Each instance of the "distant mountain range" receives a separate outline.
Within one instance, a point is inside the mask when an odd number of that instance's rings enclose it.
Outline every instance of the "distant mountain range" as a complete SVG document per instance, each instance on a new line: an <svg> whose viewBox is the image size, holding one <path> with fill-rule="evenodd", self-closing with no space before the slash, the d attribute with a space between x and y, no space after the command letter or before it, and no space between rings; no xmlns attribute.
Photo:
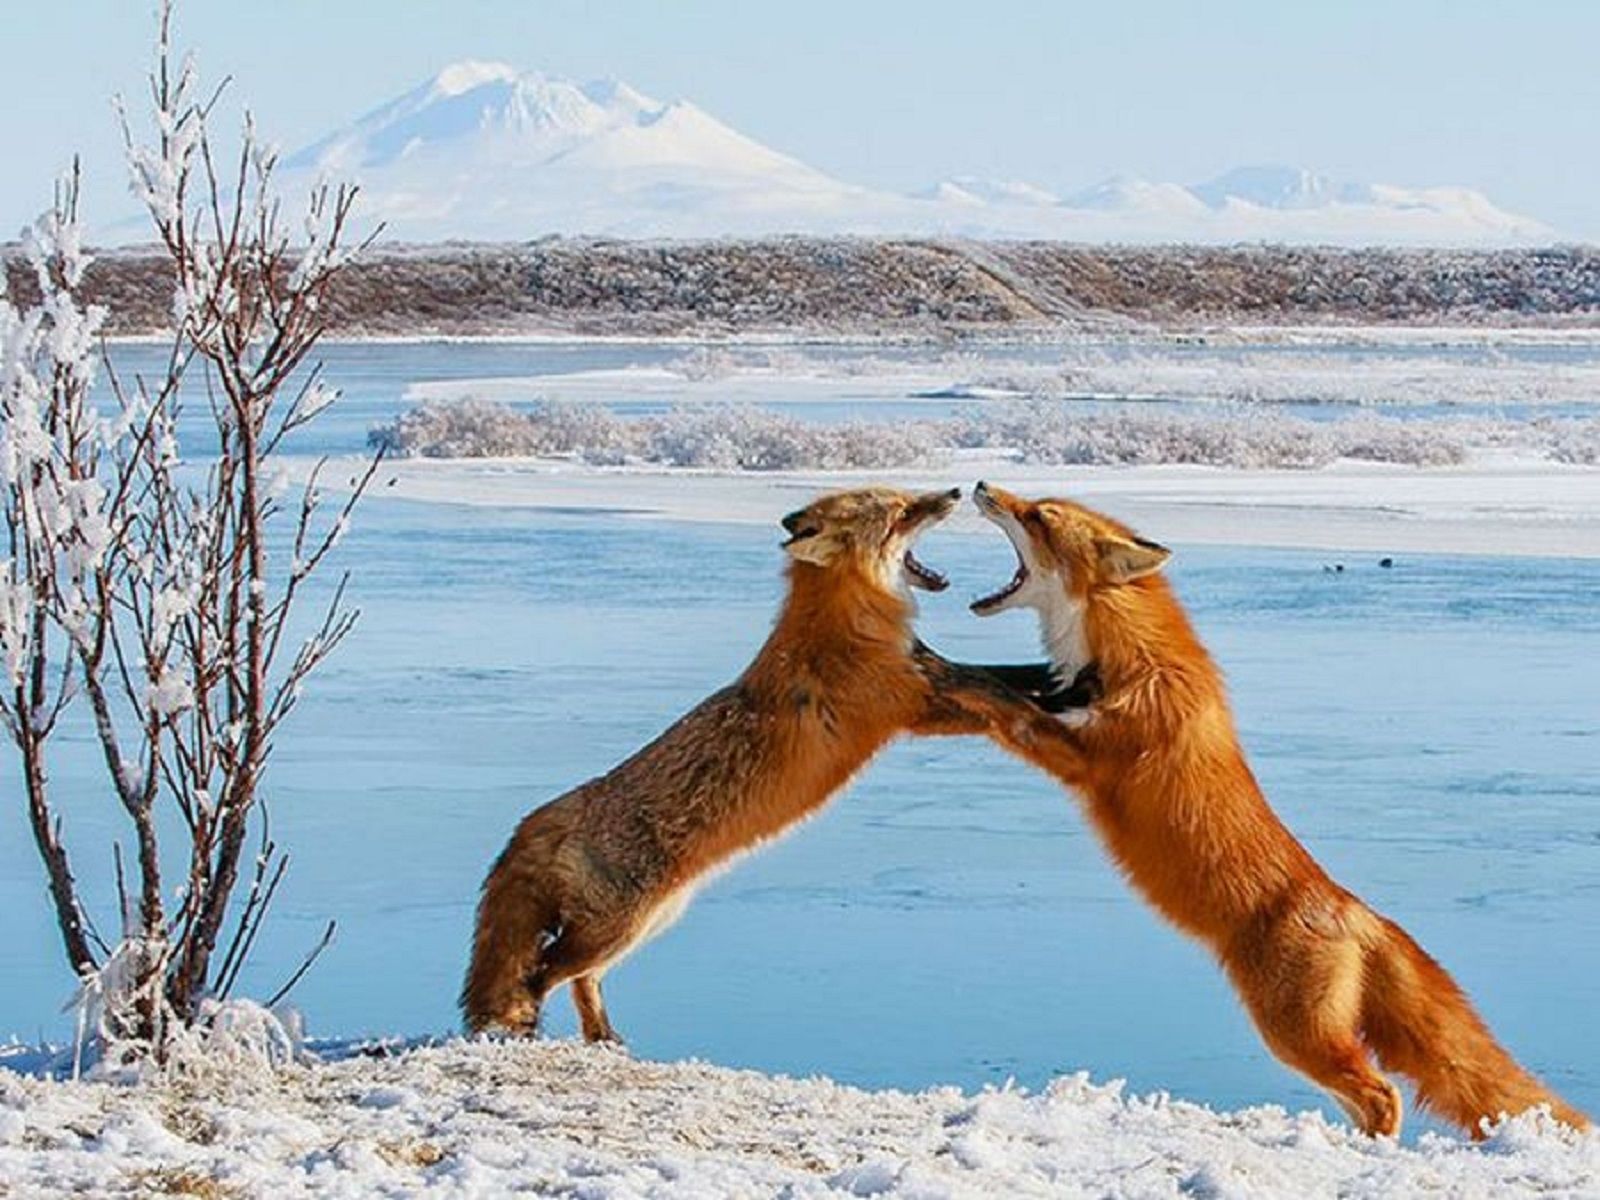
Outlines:
<svg viewBox="0 0 1600 1200"><path fill-rule="evenodd" d="M581 84L496 63L462 62L285 160L285 181L302 188L321 175L361 181L365 217L387 222L387 241L522 241L550 234L650 237L752 236L789 233L1029 238L1134 242L1282 242L1335 244L1502 245L1548 242L1553 232L1535 220L1502 210L1481 193L1462 187L1411 188L1340 182L1298 167L1240 167L1194 187L1118 177L1064 198L1029 183L956 176L911 196L846 183L743 135L687 101L661 103L616 80Z"/></svg>

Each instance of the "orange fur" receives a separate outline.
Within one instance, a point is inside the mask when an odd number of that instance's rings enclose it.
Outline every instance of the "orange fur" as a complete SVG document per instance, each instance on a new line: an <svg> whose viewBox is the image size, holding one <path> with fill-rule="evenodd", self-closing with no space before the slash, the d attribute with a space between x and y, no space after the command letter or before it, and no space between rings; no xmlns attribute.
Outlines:
<svg viewBox="0 0 1600 1200"><path fill-rule="evenodd" d="M915 578L903 557L914 536L951 510L959 493L910 494L879 488L827 496L787 518L790 590L771 635L739 680L715 693L624 763L534 811L521 823L484 884L462 1003L469 1028L533 1031L547 992L570 980L587 1040L616 1040L601 999L598 980L608 967L675 917L705 874L814 813L897 733L983 733L997 721L1023 725L1039 716L1030 705L976 671L946 662L915 643L911 628L914 607L904 587Z"/></svg>
<svg viewBox="0 0 1600 1200"><path fill-rule="evenodd" d="M1160 568L1168 553L1105 516L1064 500L1031 502L979 484L978 505L1011 536L1023 565L1012 595L977 603L979 612L1027 602L1074 636L1056 634L1057 647L1077 644L1097 666L1104 697L1081 729L1011 747L1080 792L1096 830L1128 878L1170 921L1214 950L1273 1054L1329 1090L1365 1132L1398 1134L1402 1099L1369 1058L1415 1081L1419 1102L1480 1137L1482 1121L1546 1104L1562 1122L1584 1129L1589 1121L1527 1072L1497 1043L1457 984L1405 932L1331 879L1268 806L1240 748L1219 670L1201 643Z"/></svg>

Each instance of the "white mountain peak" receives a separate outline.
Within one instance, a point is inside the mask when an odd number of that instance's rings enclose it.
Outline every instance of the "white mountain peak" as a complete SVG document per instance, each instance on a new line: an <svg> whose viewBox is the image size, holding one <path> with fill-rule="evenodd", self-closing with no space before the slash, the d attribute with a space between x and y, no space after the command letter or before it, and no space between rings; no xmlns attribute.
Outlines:
<svg viewBox="0 0 1600 1200"><path fill-rule="evenodd" d="M1377 184L1342 184L1300 166L1239 167L1193 187L1119 177L1067 198L1026 181L957 175L915 196L878 191L840 181L736 131L685 99L663 103L614 78L582 83L493 61L468 60L449 64L435 76L284 161L290 179L357 178L363 186L361 211L402 240L520 240L552 233L627 236L752 236L784 233L1056 238L1073 240L1471 244L1542 241L1550 232L1536 222L1499 209L1480 193L1464 188L1406 188Z"/></svg>
<svg viewBox="0 0 1600 1200"><path fill-rule="evenodd" d="M1189 190L1211 208L1223 208L1231 199L1279 210L1318 208L1341 200L1343 188L1329 177L1303 167L1277 164L1238 166Z"/></svg>
<svg viewBox="0 0 1600 1200"><path fill-rule="evenodd" d="M433 78L430 89L434 95L445 97L458 95L487 84L498 83L515 83L519 73L515 68L503 62L464 60L446 66Z"/></svg>

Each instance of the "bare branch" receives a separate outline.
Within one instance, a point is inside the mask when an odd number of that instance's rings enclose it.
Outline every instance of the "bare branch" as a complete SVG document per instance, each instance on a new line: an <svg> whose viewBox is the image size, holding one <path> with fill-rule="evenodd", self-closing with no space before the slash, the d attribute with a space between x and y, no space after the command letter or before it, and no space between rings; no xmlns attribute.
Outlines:
<svg viewBox="0 0 1600 1200"><path fill-rule="evenodd" d="M278 990L267 1001L267 1007L274 1007L287 996L331 943L335 935L337 926L335 921L330 920L320 940L308 954L300 966Z"/></svg>

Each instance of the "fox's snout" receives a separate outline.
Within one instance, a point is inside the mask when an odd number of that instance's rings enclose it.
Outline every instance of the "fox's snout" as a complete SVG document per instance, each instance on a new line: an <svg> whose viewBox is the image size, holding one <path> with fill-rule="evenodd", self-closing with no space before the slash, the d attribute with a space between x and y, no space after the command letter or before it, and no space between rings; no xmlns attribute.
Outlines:
<svg viewBox="0 0 1600 1200"><path fill-rule="evenodd" d="M976 484L973 493L974 500L981 511L991 515L997 515L1004 512L1015 512L1023 503L1020 498L1001 488L990 485L985 481L981 481Z"/></svg>
<svg viewBox="0 0 1600 1200"><path fill-rule="evenodd" d="M941 518L949 513L961 499L961 489L956 486L945 491L924 493L909 505L905 513L905 520L909 523L918 524L925 520Z"/></svg>

